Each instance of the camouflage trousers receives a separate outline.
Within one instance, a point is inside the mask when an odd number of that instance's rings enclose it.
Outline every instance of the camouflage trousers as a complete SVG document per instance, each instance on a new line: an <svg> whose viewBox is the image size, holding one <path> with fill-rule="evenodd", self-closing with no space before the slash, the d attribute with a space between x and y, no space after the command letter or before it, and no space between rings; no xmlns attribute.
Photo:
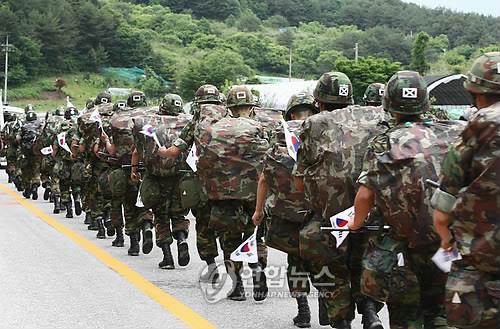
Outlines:
<svg viewBox="0 0 500 329"><path fill-rule="evenodd" d="M146 172L145 176L140 187L140 194L145 209L152 209L154 216L154 223L156 235L156 244L160 247L165 244L172 244L174 238L177 238L178 232L184 232L187 238L190 223L186 216L188 211L182 207L180 196L179 184L180 180L180 175L175 175L163 177L150 174Z"/></svg>
<svg viewBox="0 0 500 329"><path fill-rule="evenodd" d="M74 174L73 167L75 162L69 160L61 159L56 159L53 172L53 195L61 197L61 202L65 204L72 203L71 194L81 193L80 181L73 178Z"/></svg>
<svg viewBox="0 0 500 329"><path fill-rule="evenodd" d="M250 201L232 200L210 200L211 207L209 223L209 227L217 232L220 232L219 239L223 252L225 262L231 265L237 275L239 275L242 269L242 262L235 262L230 260L230 255L240 244L251 236L256 229L251 220L255 207L255 202ZM263 241L264 234L263 227L257 232L258 264L249 264L250 268L260 265L261 269L267 267L267 247Z"/></svg>
<svg viewBox="0 0 500 329"><path fill-rule="evenodd" d="M49 155L50 156L44 156L41 161L40 174L40 176L42 187L46 188L51 187L51 179L53 175L53 170L55 163L55 161L53 157Z"/></svg>
<svg viewBox="0 0 500 329"><path fill-rule="evenodd" d="M480 329L489 329L500 328L500 275L480 271L471 266L467 266L466 260L453 262L451 271L448 276L446 287L445 301L448 324L457 328Z"/></svg>
<svg viewBox="0 0 500 329"><path fill-rule="evenodd" d="M200 257L203 261L211 261L215 259L218 255L217 240L216 242L217 236L216 231L209 227L209 225L211 210L210 202L206 202L191 210L196 219L196 233L197 247L198 253Z"/></svg>
<svg viewBox="0 0 500 329"><path fill-rule="evenodd" d="M112 225L116 228L122 228L124 225L122 213L122 205L125 224L125 233L128 235L139 232L142 228L145 221L152 222L153 220L151 211L149 211L145 208L136 206L140 186L131 180L129 169L118 168L111 171L107 181L112 195L111 212L111 217Z"/></svg>
<svg viewBox="0 0 500 329"><path fill-rule="evenodd" d="M29 156L23 155L20 162L21 166L20 167L22 175L21 174L24 190L30 190L33 188L40 186L40 159L35 156Z"/></svg>
<svg viewBox="0 0 500 329"><path fill-rule="evenodd" d="M16 175L16 164L17 160L16 151L14 148L11 147L7 149L7 156L6 154L7 166L6 171L10 178L13 179Z"/></svg>
<svg viewBox="0 0 500 329"><path fill-rule="evenodd" d="M391 328L411 329L424 327L429 328L446 328L446 321L444 309L444 290L447 276L437 268L431 259L433 255L440 245L433 243L414 249L394 247L384 241L397 241L385 238L379 242L379 247L370 247L365 255L364 268L361 281L363 293L381 302L386 302L388 307Z"/></svg>
<svg viewBox="0 0 500 329"><path fill-rule="evenodd" d="M85 170L87 171L86 175L90 174L90 178L86 180L85 189L85 199L87 211L90 211L91 217L95 219L98 218L103 218L105 212L109 210L111 203L111 193L105 189L109 190L109 186L107 183L107 178L109 167L108 163L97 161L94 161L86 163Z"/></svg>

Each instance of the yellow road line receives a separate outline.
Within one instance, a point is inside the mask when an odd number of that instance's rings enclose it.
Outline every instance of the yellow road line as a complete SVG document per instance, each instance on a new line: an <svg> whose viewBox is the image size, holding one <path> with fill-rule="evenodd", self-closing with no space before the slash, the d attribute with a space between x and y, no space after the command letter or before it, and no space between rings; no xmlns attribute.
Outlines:
<svg viewBox="0 0 500 329"><path fill-rule="evenodd" d="M205 329L216 328L216 326L175 298L153 284L141 275L99 247L80 235L65 226L52 217L48 215L43 211L35 206L29 201L20 196L3 184L0 184L0 189L13 198L21 205L52 227L72 240L93 255L103 263L118 273L128 281L188 326L192 328L201 328Z"/></svg>

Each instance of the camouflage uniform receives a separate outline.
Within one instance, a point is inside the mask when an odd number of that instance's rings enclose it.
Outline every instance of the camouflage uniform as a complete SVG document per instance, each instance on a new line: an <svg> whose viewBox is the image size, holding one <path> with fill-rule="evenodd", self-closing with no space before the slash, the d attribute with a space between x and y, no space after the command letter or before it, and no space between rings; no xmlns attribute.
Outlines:
<svg viewBox="0 0 500 329"><path fill-rule="evenodd" d="M144 161L146 172L140 188L141 199L146 209L152 209L155 218L156 244L164 251L164 260L158 265L162 268L174 269L170 248L174 238L176 239L179 254L178 261L180 266L186 266L189 262L189 253L186 239L188 235L190 222L186 217L188 211L182 207L180 187L180 182L184 174L179 170L186 170L185 157L177 159L168 158L164 159L158 156L157 152L158 146L152 137L145 136L142 132L145 126L149 125L153 128L160 144L168 148L178 136L183 127L190 121L191 116L182 114L182 100L178 95L167 94L163 99L158 112L135 120L134 129L134 136L136 148L140 156Z"/></svg>
<svg viewBox="0 0 500 329"><path fill-rule="evenodd" d="M323 74L314 92L315 99L335 109L330 112L324 111L310 117L304 123L300 137L301 142L294 171L294 176L303 178L307 204L310 212L306 219L306 223L299 236L299 245L301 257L311 261L309 277L316 279L312 282L323 295L320 299L320 324L349 329L351 321L354 317L355 302L358 306L358 310L364 314L363 322L367 322L364 315L370 313L377 322L375 308L381 307L359 294L359 286L356 281L361 275L361 256L364 250L364 244L368 236L362 235L351 236L337 249L335 239L329 232L320 230L320 226L330 226L330 217L352 206L357 187L355 181L361 171L363 158L369 139L376 134L385 131L386 127L377 123L385 121L386 113L379 107L371 107L347 106L352 103L352 86L348 77L338 71ZM374 309L367 310L369 302ZM327 317L322 313L326 307Z"/></svg>
<svg viewBox="0 0 500 329"><path fill-rule="evenodd" d="M37 119L36 113L29 111L26 116L26 121L20 130L18 137L20 141L20 153L19 162L22 175L21 177L23 184L23 194L26 198L30 198L30 195L35 201L38 197L37 190L40 185L40 170L41 156L37 141L42 129L42 122Z"/></svg>
<svg viewBox="0 0 500 329"><path fill-rule="evenodd" d="M199 88L195 95L195 104L192 108L193 114L192 120L184 127L179 136L179 138L174 141L173 145L177 147L183 152L187 152L194 143L195 139L195 135L199 134L206 128L221 118L227 115L227 110L224 106L215 106L221 103L220 94L216 87L211 85L204 85ZM208 226L210 217L211 209L210 202L201 194L201 199L197 202L197 206L192 208L193 214L196 218L197 249L201 259L212 267L211 271L215 270L214 259L218 256L218 252L216 238L216 232ZM199 179L197 175L193 175L193 179L200 185ZM197 191L198 195L203 191Z"/></svg>
<svg viewBox="0 0 500 329"><path fill-rule="evenodd" d="M474 115L456 143L450 146L442 166L440 187L433 196L432 202L434 207L451 215L451 230L456 241L457 247L463 259L453 263L446 287L446 308L449 324L459 328L486 328L491 329L500 327L500 225L499 221L500 207L500 182L499 178L500 158L500 101L481 109ZM465 86L472 94L481 94L500 95L499 82L500 53L485 53L475 61L468 75Z"/></svg>
<svg viewBox="0 0 500 329"><path fill-rule="evenodd" d="M446 275L437 268L431 259L439 245L438 237L432 226L431 210L428 202L429 190L424 183L426 179L435 180L440 169L440 161L446 151L448 143L455 138L464 126L457 123L434 123L430 121L422 121L420 115L429 109L427 89L424 80L415 72L403 71L395 74L385 87L384 107L387 111L409 117L386 132L378 136L371 142L365 158L364 170L357 182L373 191L376 206L380 211L384 220L390 227L390 231L376 242L376 247L368 252L365 258L362 287L364 293L382 302L388 301L391 328L419 328L423 324L425 328L447 327L444 313L443 300ZM386 281L381 284L380 277L384 277Z"/></svg>
<svg viewBox="0 0 500 329"><path fill-rule="evenodd" d="M16 130L20 128L21 123L15 114L12 116L12 120L8 121L4 126L2 130L2 140L6 158L7 162L7 166L6 171L9 177L9 181L15 182L16 172L16 167L17 151L18 145L16 141Z"/></svg>
<svg viewBox="0 0 500 329"><path fill-rule="evenodd" d="M209 226L221 234L220 238L227 270L234 270L236 285L229 298L236 300L244 300L244 293L240 273L242 266L241 262L234 262L230 260L230 254L245 240L253 234L254 228L251 217L255 210L255 203L258 175L261 170L261 160L268 146L262 126L255 121L246 117L224 118L203 131L197 142L197 146L200 157L198 165L198 173L202 179L204 188L211 203L211 210ZM254 104L253 94L245 87L236 86L230 90L228 96L228 106L234 115L250 115ZM259 264L248 264L254 271L254 299L261 300L267 297L267 288L262 270L265 266L267 255L260 240Z"/></svg>
<svg viewBox="0 0 500 329"><path fill-rule="evenodd" d="M52 144L56 137L56 127L63 118L64 113L63 113L62 109L57 109L54 113L46 115L46 121L40 137L42 143L44 147ZM51 154L49 155L44 155L41 161L41 181L42 185L45 189L44 196L44 200L49 200L49 197L52 201L53 170L55 163L55 161ZM70 139L69 145L71 141Z"/></svg>

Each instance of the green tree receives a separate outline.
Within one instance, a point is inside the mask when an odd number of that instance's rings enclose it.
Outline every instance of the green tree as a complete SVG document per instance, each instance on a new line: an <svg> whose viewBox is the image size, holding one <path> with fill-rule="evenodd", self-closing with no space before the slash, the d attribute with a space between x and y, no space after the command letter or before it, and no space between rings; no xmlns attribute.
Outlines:
<svg viewBox="0 0 500 329"><path fill-rule="evenodd" d="M250 9L246 9L237 17L236 22L236 27L240 30L246 32L255 32L261 30L261 26L262 22Z"/></svg>
<svg viewBox="0 0 500 329"><path fill-rule="evenodd" d="M393 74L401 69L401 64L398 62L393 62L384 58L364 57L360 57L357 63L353 60L341 57L337 59L335 63L336 67L336 70L344 73L352 80L354 95L357 100L361 99L367 86L372 83L385 83Z"/></svg>
<svg viewBox="0 0 500 329"><path fill-rule="evenodd" d="M225 49L217 49L208 53L200 59L195 60L188 64L186 68L178 73L176 80L179 93L184 99L191 99L199 86L209 83L221 88L227 80L236 83L254 75L253 71L244 61L241 55L233 51Z"/></svg>
<svg viewBox="0 0 500 329"><path fill-rule="evenodd" d="M426 55L426 51L430 37L427 33L423 32L419 32L416 37L412 49L412 57L411 68L416 71L423 75L428 71L430 67L427 62Z"/></svg>

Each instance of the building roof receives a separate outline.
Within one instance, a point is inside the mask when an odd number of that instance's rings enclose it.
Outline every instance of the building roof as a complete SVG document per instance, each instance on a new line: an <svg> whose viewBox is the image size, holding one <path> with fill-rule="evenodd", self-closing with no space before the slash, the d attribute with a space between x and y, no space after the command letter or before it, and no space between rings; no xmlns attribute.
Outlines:
<svg viewBox="0 0 500 329"><path fill-rule="evenodd" d="M466 76L461 74L455 75L429 76L423 77L427 83L430 98L434 98L435 100L434 105L469 105L473 103L472 97L469 93L463 86Z"/></svg>

